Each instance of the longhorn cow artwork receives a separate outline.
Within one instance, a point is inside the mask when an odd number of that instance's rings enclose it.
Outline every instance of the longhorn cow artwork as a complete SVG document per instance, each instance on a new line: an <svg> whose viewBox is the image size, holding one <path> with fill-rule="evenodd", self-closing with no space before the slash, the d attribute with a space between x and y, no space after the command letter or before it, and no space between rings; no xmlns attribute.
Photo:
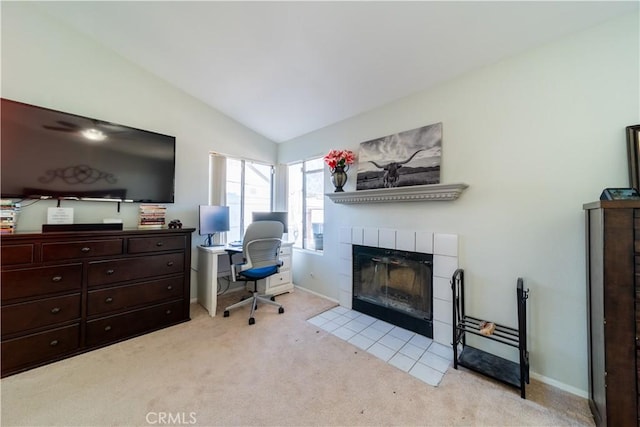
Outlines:
<svg viewBox="0 0 640 427"><path fill-rule="evenodd" d="M356 190L432 184L440 183L440 172L442 141L442 123L430 125L390 135L360 143Z"/></svg>

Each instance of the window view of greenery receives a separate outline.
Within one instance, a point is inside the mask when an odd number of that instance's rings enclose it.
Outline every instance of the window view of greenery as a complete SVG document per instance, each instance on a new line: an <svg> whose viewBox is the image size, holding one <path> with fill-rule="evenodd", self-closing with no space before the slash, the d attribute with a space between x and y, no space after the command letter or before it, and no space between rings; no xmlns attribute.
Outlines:
<svg viewBox="0 0 640 427"><path fill-rule="evenodd" d="M323 249L324 196L324 182L323 171L324 163L322 158L318 158L290 165L288 169L289 180L288 185L289 239L294 241L294 246L297 247L319 251Z"/></svg>
<svg viewBox="0 0 640 427"><path fill-rule="evenodd" d="M267 212L271 210L272 202L272 186L273 166L265 165L244 160L227 158L226 194L227 204L230 209L230 230L227 234L227 241L241 240L247 227L252 222L252 212Z"/></svg>

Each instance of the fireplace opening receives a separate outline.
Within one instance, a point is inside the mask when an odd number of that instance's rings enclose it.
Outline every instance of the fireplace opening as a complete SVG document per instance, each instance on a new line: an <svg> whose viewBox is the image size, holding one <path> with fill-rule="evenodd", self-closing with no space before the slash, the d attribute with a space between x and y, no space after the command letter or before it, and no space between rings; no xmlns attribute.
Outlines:
<svg viewBox="0 0 640 427"><path fill-rule="evenodd" d="M433 255L429 254L353 245L353 292L352 309L361 312L428 337L433 338L433 318L432 277Z"/></svg>

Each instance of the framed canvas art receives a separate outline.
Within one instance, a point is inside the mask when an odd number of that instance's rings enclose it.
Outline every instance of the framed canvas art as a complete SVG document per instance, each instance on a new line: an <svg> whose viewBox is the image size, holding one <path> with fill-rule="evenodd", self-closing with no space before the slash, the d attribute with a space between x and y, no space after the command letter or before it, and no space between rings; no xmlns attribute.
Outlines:
<svg viewBox="0 0 640 427"><path fill-rule="evenodd" d="M397 187L440 183L440 173L442 142L442 123L437 123L371 140L361 143L359 149L356 189L360 190Z"/></svg>

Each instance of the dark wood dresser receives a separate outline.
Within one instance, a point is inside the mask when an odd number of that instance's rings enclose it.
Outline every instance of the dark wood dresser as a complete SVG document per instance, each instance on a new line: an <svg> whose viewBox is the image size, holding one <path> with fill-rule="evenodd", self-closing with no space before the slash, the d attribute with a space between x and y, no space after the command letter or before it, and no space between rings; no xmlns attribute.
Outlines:
<svg viewBox="0 0 640 427"><path fill-rule="evenodd" d="M158 229L150 230L32 233L1 235L1 376L6 376L136 336L189 320L191 249L191 234L195 229Z"/></svg>
<svg viewBox="0 0 640 427"><path fill-rule="evenodd" d="M597 426L638 426L638 382L640 374L638 370L640 312L640 201L617 200L596 202L584 205L586 215L588 344L589 350L589 403Z"/></svg>

